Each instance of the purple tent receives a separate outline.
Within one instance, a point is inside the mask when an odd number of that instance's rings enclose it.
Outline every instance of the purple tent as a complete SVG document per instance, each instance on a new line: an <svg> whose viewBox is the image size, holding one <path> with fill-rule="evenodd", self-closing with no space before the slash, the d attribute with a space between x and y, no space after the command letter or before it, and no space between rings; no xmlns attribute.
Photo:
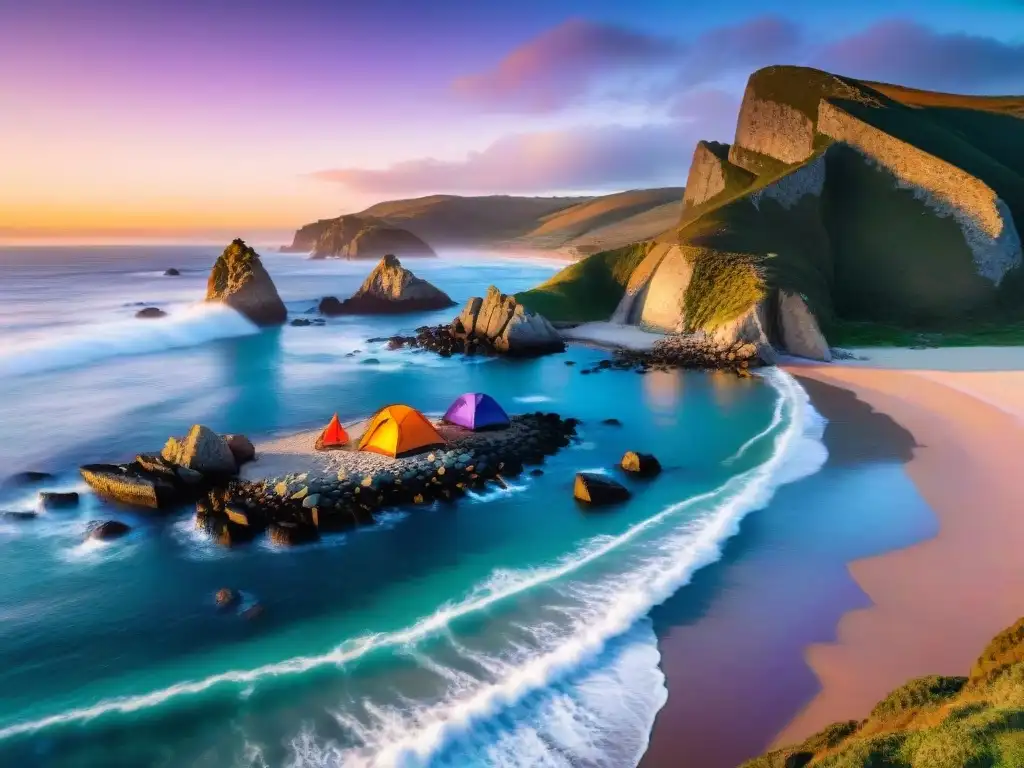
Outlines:
<svg viewBox="0 0 1024 768"><path fill-rule="evenodd" d="M509 425L509 417L499 404L489 395L481 393L465 393L453 402L443 417L445 422L472 430L476 430L494 427L504 427Z"/></svg>

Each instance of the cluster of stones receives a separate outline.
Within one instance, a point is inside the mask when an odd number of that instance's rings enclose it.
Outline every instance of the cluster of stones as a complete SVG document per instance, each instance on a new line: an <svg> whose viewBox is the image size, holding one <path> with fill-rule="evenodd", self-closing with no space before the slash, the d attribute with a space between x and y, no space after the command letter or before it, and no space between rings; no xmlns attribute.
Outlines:
<svg viewBox="0 0 1024 768"><path fill-rule="evenodd" d="M411 336L396 335L383 339L369 339L370 342L386 341L388 350L407 348L421 349L433 352L443 357L450 357L455 354L491 356L501 354L488 339L473 336L457 335L451 325L438 325L436 326L423 326L416 329L415 335Z"/></svg>
<svg viewBox="0 0 1024 768"><path fill-rule="evenodd" d="M575 478L573 493L576 500L588 507L612 505L627 501L632 495L628 488L621 483L604 474L593 472L579 472ZM658 475L662 470L661 464L656 457L650 454L627 450L619 464L619 468L628 475L643 479L649 479Z"/></svg>
<svg viewBox="0 0 1024 768"><path fill-rule="evenodd" d="M154 509L164 509L200 498L212 488L222 486L236 475L241 464L255 459L255 449L247 438L241 435L219 435L204 425L194 425L185 437L169 439L160 454L139 454L134 461L124 464L94 464L82 466L79 471L83 478L98 495L130 506Z"/></svg>
<svg viewBox="0 0 1024 768"><path fill-rule="evenodd" d="M504 478L520 475L526 465L536 465L572 442L578 423L575 419L563 419L556 413L537 413L513 417L507 438L498 433L485 446L455 440L442 449L400 460L393 466L366 476L351 476L341 471L336 478L315 477L306 473L260 482L233 481L212 491L197 504L196 526L227 546L249 541L265 533L275 545L292 546L317 540L321 533L340 531L373 522L376 511L395 506L427 504L436 501L451 502L468 491L485 489L489 483L504 485Z"/></svg>
<svg viewBox="0 0 1024 768"><path fill-rule="evenodd" d="M751 343L737 342L731 345L723 346L692 335L676 335L660 340L648 351L628 350L616 350L613 359L605 359L588 368L581 369L581 374L594 374L606 370L632 370L640 374L677 369L724 370L733 372L740 376L749 376L749 369L765 365L758 355L757 346Z"/></svg>

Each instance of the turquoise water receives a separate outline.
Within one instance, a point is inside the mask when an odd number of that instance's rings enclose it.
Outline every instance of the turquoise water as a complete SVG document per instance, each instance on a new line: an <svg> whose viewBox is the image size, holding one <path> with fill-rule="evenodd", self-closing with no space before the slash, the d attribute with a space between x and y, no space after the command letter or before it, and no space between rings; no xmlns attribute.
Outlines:
<svg viewBox="0 0 1024 768"><path fill-rule="evenodd" d="M665 694L648 611L684 586L695 569L713 561L743 515L767 502L775 486L813 472L824 458L820 421L793 380L780 372L751 380L695 373L579 375L579 367L604 355L582 346L542 360L448 359L368 344L366 339L450 318L454 311L386 319L335 318L325 326L259 330L225 308L198 306L215 248L0 251L0 477L29 468L58 472L53 488L81 487L73 469L83 462L123 459L156 446L194 422L256 438L320 425L335 411L348 421L397 400L437 414L464 391L488 391L511 412L550 410L582 419L581 443L547 460L542 477L521 477L508 490L476 495L453 507L389 511L377 525L287 552L264 544L224 551L193 532L190 512L158 518L116 509L87 494L80 510L48 512L31 522L0 522L0 765L311 766L315 765L622 766L637 763ZM584 514L570 498L574 471L610 469L627 448L657 453L666 471L620 509ZM559 264L480 257L415 264L414 269L460 302L494 283L513 292L546 278ZM264 259L293 317L305 313L323 295L349 295L369 266L270 254ZM253 623L214 611L211 595L226 585L267 607ZM134 526L128 538L108 545L81 544L87 520L113 517ZM31 508L35 490L0 489L0 509ZM171 315L159 321L134 320L135 302L161 306ZM184 270L180 279L160 276L169 265ZM622 428L600 425L607 416L622 420Z"/></svg>

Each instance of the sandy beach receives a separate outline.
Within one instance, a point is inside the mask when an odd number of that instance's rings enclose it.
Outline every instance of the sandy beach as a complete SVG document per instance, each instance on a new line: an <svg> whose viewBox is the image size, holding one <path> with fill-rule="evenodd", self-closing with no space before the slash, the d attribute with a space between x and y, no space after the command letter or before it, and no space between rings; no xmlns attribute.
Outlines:
<svg viewBox="0 0 1024 768"><path fill-rule="evenodd" d="M805 658L820 682L820 690L776 737L775 745L795 742L838 720L862 718L888 691L914 677L930 674L963 675L991 637L1023 615L1024 561L1020 556L1020 541L1024 539L1024 509L1017 480L1024 448L1024 350L1013 348L921 350L857 350L859 359L825 366L791 360L785 367L793 374L845 389L910 432L916 443L905 470L938 519L938 535L911 546L849 563L850 573L872 603L867 607L849 612L840 619L835 641L810 645Z"/></svg>

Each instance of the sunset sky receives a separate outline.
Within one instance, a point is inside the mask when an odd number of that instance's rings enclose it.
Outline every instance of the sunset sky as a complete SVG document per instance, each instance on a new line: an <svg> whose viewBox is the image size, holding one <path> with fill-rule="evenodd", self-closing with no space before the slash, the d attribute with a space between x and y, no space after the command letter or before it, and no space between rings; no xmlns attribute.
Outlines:
<svg viewBox="0 0 1024 768"><path fill-rule="evenodd" d="M1024 93L1024 0L864 0L854 3L668 0L376 0L372 2L236 0L0 0L0 239L223 239L226 235L279 241L301 223L362 208L378 200L436 193L563 194L683 184L696 139L731 140L744 81L751 70L771 63L803 63L854 76L950 91L978 93Z"/></svg>

